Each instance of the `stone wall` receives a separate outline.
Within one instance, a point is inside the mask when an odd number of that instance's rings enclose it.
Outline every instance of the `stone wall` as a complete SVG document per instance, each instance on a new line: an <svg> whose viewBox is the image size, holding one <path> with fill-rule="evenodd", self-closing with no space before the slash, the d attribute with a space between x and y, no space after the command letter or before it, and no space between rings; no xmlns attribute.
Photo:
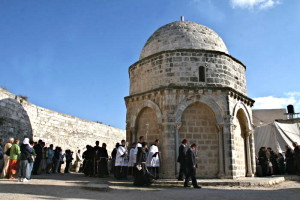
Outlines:
<svg viewBox="0 0 300 200"><path fill-rule="evenodd" d="M1 88L0 89L0 117L5 118L4 124L0 126L0 137L6 140L10 137L21 139L25 136L32 138L35 140L41 139L46 142L47 145L52 144L55 146L60 146L64 149L69 148L74 151L79 148L82 149L88 144L95 146L95 141L99 140L102 144L104 141L107 145L108 152L111 152L116 142L120 142L121 140L126 138L125 130L123 130L106 125L78 118L60 113L34 105L7 91Z"/></svg>
<svg viewBox="0 0 300 200"><path fill-rule="evenodd" d="M132 95L147 91L164 86L186 86L193 87L197 86L204 87L204 86L211 87L230 87L245 95L246 93L246 89L245 66L234 58L226 54L219 52L196 50L176 50L174 51L166 51L143 59L134 64L129 68L130 80L130 95ZM199 81L199 67L204 67L205 71L205 81L203 82Z"/></svg>
<svg viewBox="0 0 300 200"><path fill-rule="evenodd" d="M155 126L155 130L151 130L149 134L161 139L161 144L159 148L161 152L162 163L161 168L161 177L166 178L175 178L179 169L176 163L178 148L182 139L187 138L191 143L195 142L199 145L198 152L198 163L200 167L197 171L197 176L202 177L212 177L233 178L245 176L245 168L246 164L241 163L246 160L246 156L250 158L248 162L247 169L249 168L247 176L253 176L255 163L254 151L253 147L254 143L252 136L242 138L240 132L239 137L235 137L238 127L245 127L244 133L246 136L246 132L252 130L251 115L251 107L254 101L229 88L198 88L170 87L156 89L152 91L130 96L125 98L127 110L127 115L126 119L127 125L127 141L132 142L136 141L138 135L144 135L146 128L146 124L154 124L153 119L159 123ZM244 113L248 113L241 122L243 125L238 124L237 113L241 109ZM250 155L246 154L249 149ZM248 124L246 128L244 123ZM148 140L147 142L153 142ZM246 146L245 148L239 148Z"/></svg>
<svg viewBox="0 0 300 200"><path fill-rule="evenodd" d="M219 147L218 136L217 128L214 114L212 110L206 105L198 102L191 105L184 111L182 118L182 122L180 130L179 128L180 142L184 139L188 140L190 145L194 143L198 145L197 158L198 165L199 169L197 171L197 177L213 178L218 176L218 165L219 167L218 158L218 151Z"/></svg>

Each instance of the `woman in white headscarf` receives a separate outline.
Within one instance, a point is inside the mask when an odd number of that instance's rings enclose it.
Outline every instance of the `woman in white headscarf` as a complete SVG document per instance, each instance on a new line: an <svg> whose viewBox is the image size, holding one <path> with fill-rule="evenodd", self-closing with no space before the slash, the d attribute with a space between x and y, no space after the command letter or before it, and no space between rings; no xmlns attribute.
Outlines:
<svg viewBox="0 0 300 200"><path fill-rule="evenodd" d="M29 159L30 161L32 149L30 145L29 144L29 138L24 138L23 142L20 148L21 151L19 163L19 176L18 181L21 182L28 182L28 179L25 177L28 177L28 174L25 174L29 171L27 169L29 164L28 163Z"/></svg>

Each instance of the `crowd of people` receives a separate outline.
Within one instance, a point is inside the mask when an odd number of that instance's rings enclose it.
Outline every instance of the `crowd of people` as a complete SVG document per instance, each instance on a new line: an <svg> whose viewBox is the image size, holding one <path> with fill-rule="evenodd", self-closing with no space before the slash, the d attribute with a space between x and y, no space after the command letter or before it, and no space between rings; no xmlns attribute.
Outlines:
<svg viewBox="0 0 300 200"><path fill-rule="evenodd" d="M291 149L287 144L285 147L286 152L278 153L273 151L271 147L265 148L267 147L261 147L258 153L258 157L257 162L258 166L257 171L257 175L260 176L282 175L285 174L296 174L300 177L300 146L295 142L293 142L293 145L294 149Z"/></svg>
<svg viewBox="0 0 300 200"><path fill-rule="evenodd" d="M1 178L12 179L16 179L17 176L19 182L27 182L31 179L31 175L39 175L43 173L61 173L61 167L65 160L66 163L64 171L66 173L70 172L70 165L73 159L72 152L69 150L65 150L65 153L62 152L62 148L57 146L54 150L54 147L51 143L48 148L43 141L34 142L28 138L24 138L20 145L20 139L10 138L8 142L2 147L3 140L0 138L0 166Z"/></svg>
<svg viewBox="0 0 300 200"><path fill-rule="evenodd" d="M96 146L93 147L89 145L86 146L86 151L84 151L82 156L83 160L83 163L79 171L81 171L87 176L95 177L93 176L104 177L109 176L109 174L113 174L114 177L119 180L128 178L128 176L132 176L134 180L134 185L141 186L146 185L150 185L154 179L159 179L160 153L158 148L159 142L157 138L148 149L148 144L144 141L144 137L141 136L138 142L132 144L128 148L126 145L126 141L122 140L121 142L116 144L115 148L111 151L111 157L109 158L106 148L106 144L104 142L100 148L99 141L96 141Z"/></svg>
<svg viewBox="0 0 300 200"><path fill-rule="evenodd" d="M125 139L117 144L109 156L104 142L100 148L100 142L96 140L95 146L87 145L85 151L81 154L81 150L77 150L75 157L75 161L72 165L73 157L73 152L68 149L63 153L62 147L55 147L51 144L47 147L45 143L41 139L37 142L24 138L20 145L19 139L10 138L8 142L3 146L3 140L0 138L0 170L2 178L13 179L18 178L18 182L27 182L31 179L31 175L38 175L44 173L62 173L61 167L64 163L64 173L70 173L71 167L76 173L83 172L85 176L96 177L107 177L112 175L117 179L127 179L130 175L133 179L134 185L138 186L151 185L154 179L159 179L160 157L159 146L160 142L157 138L149 147L143 136L140 135L138 143L133 143L127 148ZM300 176L300 146L294 141L292 149L286 145L286 151L281 153L276 153L269 147L261 147L258 154L257 161L257 176L265 176L285 174L296 174ZM196 177L196 155L197 145L193 144L188 148L188 140L184 139L180 146L177 161L180 165L178 180L182 182L185 175L184 187L191 187L188 185L191 178L193 188L202 188L197 184Z"/></svg>

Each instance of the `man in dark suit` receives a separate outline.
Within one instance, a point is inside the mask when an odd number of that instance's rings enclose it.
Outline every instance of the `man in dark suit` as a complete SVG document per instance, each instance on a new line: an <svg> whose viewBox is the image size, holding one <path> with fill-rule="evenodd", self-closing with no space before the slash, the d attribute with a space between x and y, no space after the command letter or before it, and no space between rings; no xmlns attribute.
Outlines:
<svg viewBox="0 0 300 200"><path fill-rule="evenodd" d="M186 153L186 178L184 183L184 187L189 187L188 185L190 177L192 179L192 183L194 188L196 188L200 189L202 187L198 186L196 178L196 170L197 166L195 157L195 152L197 148L197 145L192 143L191 148L188 149Z"/></svg>
<svg viewBox="0 0 300 200"><path fill-rule="evenodd" d="M183 138L182 143L179 148L179 152L177 162L181 163L180 164L180 168L179 172L178 181L183 181L183 176L184 174L186 178L186 165L185 167L186 159L186 154L188 141L185 138L184 140Z"/></svg>

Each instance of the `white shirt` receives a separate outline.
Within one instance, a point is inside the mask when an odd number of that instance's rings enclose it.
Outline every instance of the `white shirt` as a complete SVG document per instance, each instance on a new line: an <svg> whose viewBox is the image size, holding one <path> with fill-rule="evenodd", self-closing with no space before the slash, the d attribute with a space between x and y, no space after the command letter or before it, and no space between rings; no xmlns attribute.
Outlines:
<svg viewBox="0 0 300 200"><path fill-rule="evenodd" d="M115 162L115 166L127 166L128 164L128 160L127 151L126 147L120 146L119 146L117 150L116 158Z"/></svg>
<svg viewBox="0 0 300 200"><path fill-rule="evenodd" d="M140 147L142 147L142 144L141 143L137 143L137 144L134 150L133 161L134 165L136 162L137 154L139 146Z"/></svg>
<svg viewBox="0 0 300 200"><path fill-rule="evenodd" d="M159 156L157 153L156 156L153 157L154 154L158 152L159 152L158 147L156 145L152 145L149 150L146 163L147 167L159 167L160 165L160 161Z"/></svg>
<svg viewBox="0 0 300 200"><path fill-rule="evenodd" d="M134 165L136 161L136 155L133 153L135 152L135 148L131 148L129 153L129 157L128 166L130 167L134 166Z"/></svg>

